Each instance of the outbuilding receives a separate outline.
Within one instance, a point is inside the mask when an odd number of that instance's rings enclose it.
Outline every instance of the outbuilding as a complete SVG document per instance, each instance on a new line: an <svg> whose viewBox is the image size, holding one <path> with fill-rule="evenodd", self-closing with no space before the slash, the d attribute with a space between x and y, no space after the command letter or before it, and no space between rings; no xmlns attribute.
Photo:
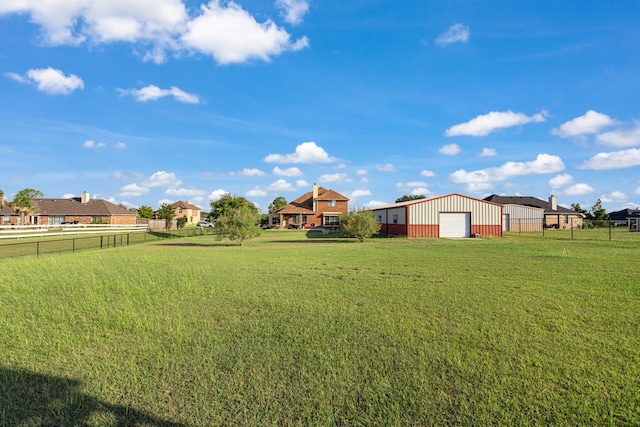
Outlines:
<svg viewBox="0 0 640 427"><path fill-rule="evenodd" d="M374 216L381 225L380 232L384 234L414 238L436 238L440 237L455 238L486 236L502 237L503 227L503 205L458 194L451 194L445 196L407 201L379 207L372 209Z"/></svg>

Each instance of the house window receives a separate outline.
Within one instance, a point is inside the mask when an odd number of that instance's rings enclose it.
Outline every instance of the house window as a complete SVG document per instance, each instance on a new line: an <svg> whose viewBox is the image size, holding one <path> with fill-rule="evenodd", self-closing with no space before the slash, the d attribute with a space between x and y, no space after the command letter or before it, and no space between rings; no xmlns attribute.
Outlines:
<svg viewBox="0 0 640 427"><path fill-rule="evenodd" d="M323 223L324 226L338 226L339 224L339 216L324 216L323 219L324 222Z"/></svg>
<svg viewBox="0 0 640 427"><path fill-rule="evenodd" d="M11 216L9 215L4 215L3 224L8 225L6 224L10 224L10 220Z"/></svg>
<svg viewBox="0 0 640 427"><path fill-rule="evenodd" d="M564 224L568 224L569 220L568 219L568 215L563 215L563 222Z"/></svg>
<svg viewBox="0 0 640 427"><path fill-rule="evenodd" d="M393 214L393 223L396 224L398 223L398 214Z"/></svg>
<svg viewBox="0 0 640 427"><path fill-rule="evenodd" d="M98 223L102 222L102 217L98 216L93 216L92 219L92 223Z"/></svg>
<svg viewBox="0 0 640 427"><path fill-rule="evenodd" d="M378 214L377 221L381 223L382 221L382 217L383 216L379 215Z"/></svg>
<svg viewBox="0 0 640 427"><path fill-rule="evenodd" d="M307 215L303 215L302 218L302 224L307 224Z"/></svg>
<svg viewBox="0 0 640 427"><path fill-rule="evenodd" d="M64 216L50 216L49 215L48 220L49 225L60 225L64 222L66 222L66 217Z"/></svg>
<svg viewBox="0 0 640 427"><path fill-rule="evenodd" d="M182 207L179 207L178 209L178 213L181 214L183 213L183 211Z"/></svg>
<svg viewBox="0 0 640 427"><path fill-rule="evenodd" d="M331 207L335 207L336 205L336 200L329 200L328 202L328 206Z"/></svg>
<svg viewBox="0 0 640 427"><path fill-rule="evenodd" d="M297 224L298 222L298 216L295 216L291 218L292 225L293 224Z"/></svg>
<svg viewBox="0 0 640 427"><path fill-rule="evenodd" d="M280 218L275 216L271 218L271 224L274 225L279 225L280 223Z"/></svg>

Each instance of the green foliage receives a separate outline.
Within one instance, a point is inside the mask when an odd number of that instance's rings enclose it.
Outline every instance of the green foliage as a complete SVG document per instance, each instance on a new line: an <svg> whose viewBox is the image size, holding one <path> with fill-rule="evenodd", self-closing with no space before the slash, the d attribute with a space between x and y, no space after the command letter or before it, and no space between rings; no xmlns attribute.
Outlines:
<svg viewBox="0 0 640 427"><path fill-rule="evenodd" d="M149 219L153 218L153 210L150 206L142 205L138 210L138 215L140 218L144 218Z"/></svg>
<svg viewBox="0 0 640 427"><path fill-rule="evenodd" d="M606 220L608 216L605 209L602 207L602 203L600 199L598 199L591 209L591 217L597 221L601 221Z"/></svg>
<svg viewBox="0 0 640 427"><path fill-rule="evenodd" d="M158 211L158 217L165 220L165 226L166 230L170 230L172 221L175 216L175 209L170 205L166 203L163 203Z"/></svg>
<svg viewBox="0 0 640 427"><path fill-rule="evenodd" d="M15 196L12 203L14 210L20 213L20 224L25 224L25 220L27 215L33 210L33 199L43 196L42 192L30 188L26 188L19 191Z"/></svg>
<svg viewBox="0 0 640 427"><path fill-rule="evenodd" d="M268 208L268 213L273 213L277 211L287 205L287 201L284 197L280 196L277 196L271 203Z"/></svg>
<svg viewBox="0 0 640 427"><path fill-rule="evenodd" d="M181 217L176 220L176 225L178 230L182 229L185 225L187 223L188 219L187 217Z"/></svg>
<svg viewBox="0 0 640 427"><path fill-rule="evenodd" d="M359 210L353 209L347 213L341 216L340 223L340 235L348 237L352 236L355 237L361 242L375 234L379 231L381 224L377 222L373 214L370 210Z"/></svg>
<svg viewBox="0 0 640 427"><path fill-rule="evenodd" d="M243 197L239 196L234 196L227 193L217 200L210 203L212 210L209 217L214 220L218 219L220 216L225 215L243 206L245 206L254 211L256 215L259 213L258 209L254 204Z"/></svg>
<svg viewBox="0 0 640 427"><path fill-rule="evenodd" d="M571 205L571 209L576 212L579 213L586 214L584 215L588 214L588 211L582 208L581 207L579 203L572 203Z"/></svg>
<svg viewBox="0 0 640 427"><path fill-rule="evenodd" d="M242 247L245 241L252 238L257 237L262 233L259 227L261 217L256 206L245 198L225 195L225 199L224 203L214 206L215 201L211 203L212 207L217 213L217 219L214 226L214 230L217 240L228 239L234 241L238 241Z"/></svg>
<svg viewBox="0 0 640 427"><path fill-rule="evenodd" d="M424 199L427 197L424 195L403 195L403 196L395 200L395 203L398 203L408 201Z"/></svg>

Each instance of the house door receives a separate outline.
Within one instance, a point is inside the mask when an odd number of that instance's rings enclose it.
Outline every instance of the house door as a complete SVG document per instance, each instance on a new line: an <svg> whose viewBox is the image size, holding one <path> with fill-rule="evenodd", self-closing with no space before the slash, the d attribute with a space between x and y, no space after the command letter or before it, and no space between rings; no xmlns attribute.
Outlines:
<svg viewBox="0 0 640 427"><path fill-rule="evenodd" d="M510 227L509 214L503 214L503 231L510 231Z"/></svg>

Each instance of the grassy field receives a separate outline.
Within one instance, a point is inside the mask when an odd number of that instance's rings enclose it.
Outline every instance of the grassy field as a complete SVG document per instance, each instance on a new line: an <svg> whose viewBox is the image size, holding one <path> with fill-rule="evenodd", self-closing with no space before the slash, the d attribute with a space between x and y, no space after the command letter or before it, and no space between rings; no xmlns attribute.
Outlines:
<svg viewBox="0 0 640 427"><path fill-rule="evenodd" d="M106 250L0 260L0 426L81 425L133 425L166 426L237 425L640 425L640 242L541 239L514 235L503 239L441 240L373 239L364 244L335 238L308 239L302 231L272 231L240 247L205 236L168 240Z"/></svg>

